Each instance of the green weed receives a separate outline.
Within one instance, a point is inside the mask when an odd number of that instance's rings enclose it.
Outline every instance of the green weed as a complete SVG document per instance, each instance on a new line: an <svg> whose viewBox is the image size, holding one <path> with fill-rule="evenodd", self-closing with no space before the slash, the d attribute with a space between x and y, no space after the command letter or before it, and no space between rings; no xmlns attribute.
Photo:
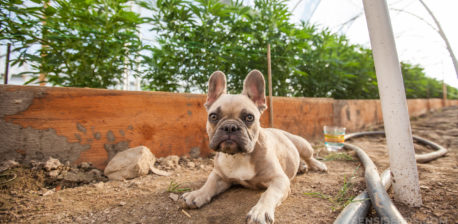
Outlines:
<svg viewBox="0 0 458 224"><path fill-rule="evenodd" d="M331 153L323 157L323 160L326 161L333 161L337 160L342 161L356 161L356 159L347 153L343 152L344 153Z"/></svg>
<svg viewBox="0 0 458 224"><path fill-rule="evenodd" d="M172 180L169 185L167 189L167 192L178 193L187 192L185 191L189 191L192 189L185 187L187 188L180 188L180 184L177 183Z"/></svg>
<svg viewBox="0 0 458 224"><path fill-rule="evenodd" d="M337 210L339 210L343 208L349 204L356 201L352 200L356 197L351 195L350 195L349 191L353 188L353 184L352 181L355 177L356 172L359 168L359 165L354 171L352 175L348 180L346 176L344 176L344 182L342 186L337 194L333 196L321 193L322 192L310 192L304 193L304 195L308 195L310 196L328 200L332 203L331 209L333 212Z"/></svg>

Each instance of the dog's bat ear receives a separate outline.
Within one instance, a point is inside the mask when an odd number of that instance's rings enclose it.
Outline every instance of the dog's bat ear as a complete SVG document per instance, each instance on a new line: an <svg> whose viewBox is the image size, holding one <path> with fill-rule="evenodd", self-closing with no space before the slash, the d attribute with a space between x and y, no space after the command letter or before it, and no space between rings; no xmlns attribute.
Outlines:
<svg viewBox="0 0 458 224"><path fill-rule="evenodd" d="M215 71L211 76L208 83L208 93L206 102L204 105L207 111L210 107L221 95L226 93L226 77L224 73L220 71Z"/></svg>
<svg viewBox="0 0 458 224"><path fill-rule="evenodd" d="M247 76L244 81L244 84L242 94L248 96L255 104L258 108L261 113L267 108L266 102L265 91L265 81L264 77L260 71L258 70L252 70Z"/></svg>

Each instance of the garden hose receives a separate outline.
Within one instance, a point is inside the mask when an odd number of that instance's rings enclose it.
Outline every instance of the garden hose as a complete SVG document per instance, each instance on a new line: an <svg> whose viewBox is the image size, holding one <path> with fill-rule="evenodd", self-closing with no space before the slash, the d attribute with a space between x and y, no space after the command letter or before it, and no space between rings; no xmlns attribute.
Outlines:
<svg viewBox="0 0 458 224"><path fill-rule="evenodd" d="M344 142L344 147L355 151L363 164L365 168L365 177L367 188L367 190L355 197L352 203L345 207L334 222L335 223L364 223L365 218L370 208L371 202L380 217L380 221L383 223L389 223L393 222L398 223L407 223L391 201L386 191L391 185L391 173L389 169L385 170L382 174L382 177L379 177L377 170L374 164L363 150L356 146ZM422 163L428 162L435 159L439 158L447 153L447 149L433 142L417 136L413 136L414 140L421 144L430 146L437 151L429 153L417 155L415 155L416 161ZM385 135L384 131L376 131L374 132L362 132L349 134L345 136L345 140L352 138L364 136Z"/></svg>

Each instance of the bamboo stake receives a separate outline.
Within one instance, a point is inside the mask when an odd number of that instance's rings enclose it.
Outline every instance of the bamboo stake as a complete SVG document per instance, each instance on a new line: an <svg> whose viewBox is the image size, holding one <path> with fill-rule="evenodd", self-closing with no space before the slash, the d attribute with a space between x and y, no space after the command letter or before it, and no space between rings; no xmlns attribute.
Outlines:
<svg viewBox="0 0 458 224"><path fill-rule="evenodd" d="M269 96L269 125L272 129L273 127L273 112L272 93L272 84L271 65L271 59L270 44L268 44L267 47L267 55L268 73L268 78Z"/></svg>
<svg viewBox="0 0 458 224"><path fill-rule="evenodd" d="M9 68L9 64L11 48L11 43L8 43L7 45L7 49L5 65L4 83L4 84L8 84Z"/></svg>

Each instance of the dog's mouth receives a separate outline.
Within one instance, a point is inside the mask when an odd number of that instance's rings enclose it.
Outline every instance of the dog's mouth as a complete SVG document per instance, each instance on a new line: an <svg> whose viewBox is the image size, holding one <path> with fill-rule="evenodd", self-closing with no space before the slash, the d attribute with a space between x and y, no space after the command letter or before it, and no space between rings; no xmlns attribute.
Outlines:
<svg viewBox="0 0 458 224"><path fill-rule="evenodd" d="M214 150L218 152L221 152L229 154L235 154L244 152L243 148L240 145L238 141L234 136L229 135L216 139L215 140L219 143L214 144L215 142L214 140L212 145L215 147L210 147Z"/></svg>

